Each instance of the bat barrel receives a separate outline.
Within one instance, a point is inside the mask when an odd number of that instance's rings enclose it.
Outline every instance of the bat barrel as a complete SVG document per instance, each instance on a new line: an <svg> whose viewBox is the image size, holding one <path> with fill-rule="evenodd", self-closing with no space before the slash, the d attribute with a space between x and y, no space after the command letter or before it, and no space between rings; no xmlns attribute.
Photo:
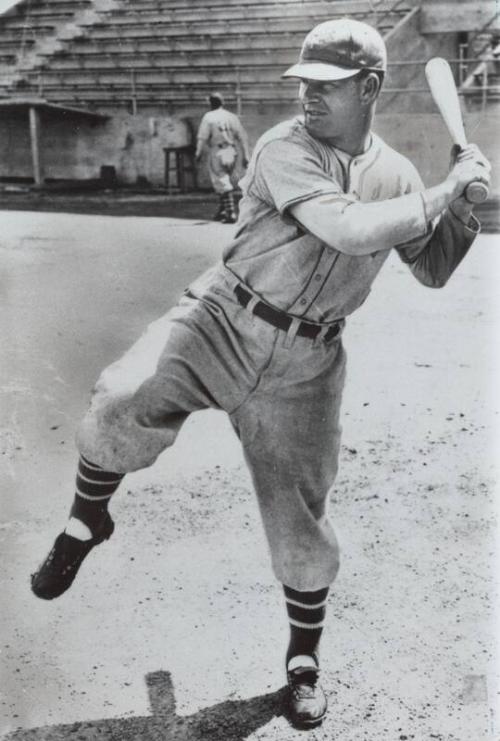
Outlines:
<svg viewBox="0 0 500 741"><path fill-rule="evenodd" d="M442 116L453 142L462 148L466 147L466 139L459 100L453 75L448 63L444 58L435 57L427 62L425 72L431 94ZM483 202L487 199L489 194L487 186L478 180L468 184L464 193L465 198L472 204L478 204Z"/></svg>

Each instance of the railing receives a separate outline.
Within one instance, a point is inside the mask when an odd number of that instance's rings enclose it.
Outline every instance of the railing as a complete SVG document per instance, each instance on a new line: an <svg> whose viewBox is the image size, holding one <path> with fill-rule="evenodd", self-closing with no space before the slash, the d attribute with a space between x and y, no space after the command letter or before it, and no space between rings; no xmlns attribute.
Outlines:
<svg viewBox="0 0 500 741"><path fill-rule="evenodd" d="M127 104L132 115L137 115L140 105L136 75L137 70L132 67L127 70L123 70L129 74L128 93L126 89L122 91L123 97L123 102ZM233 97L237 110L237 115L241 117L242 113L244 94L240 68L236 66L235 71L235 79L234 83L229 83L228 97ZM46 83L43 70L39 70L28 85L36 90L36 96L43 99L46 92ZM189 88L196 89L196 83L189 85L183 84L182 88Z"/></svg>
<svg viewBox="0 0 500 741"><path fill-rule="evenodd" d="M475 31L472 35L470 33L468 36L467 43L462 45L466 48L472 48L476 39L487 33L492 33L491 28L492 24L496 21L500 14L500 11L496 11L493 15L481 28ZM488 48L489 42L487 42L483 47L475 56L481 56L486 50ZM473 62L475 59L468 59L467 63Z"/></svg>
<svg viewBox="0 0 500 741"><path fill-rule="evenodd" d="M500 85L489 85L489 72L487 63L490 59L484 61L484 67L481 72L480 83L477 87L467 86L458 87L459 94L463 96L480 95L482 108L486 106L488 99L492 93L500 93ZM242 83L240 67L235 67L234 72L233 84L228 80L228 93L234 97L238 115L241 115L245 96L245 87L252 83ZM382 86L381 95L431 95L428 86L410 85L402 87ZM128 71L129 79L129 95L122 89L122 93L127 99L130 104L131 112L136 115L140 106L136 76L136 70L130 67ZM426 60L407 60L391 62L388 68L424 68ZM35 86L38 97L44 97L45 89L43 70L39 70L34 81ZM449 60L450 65L458 70L462 61L458 58ZM180 86L184 89L189 88L195 93L197 87L196 83L187 84L185 83ZM201 91L206 86L199 86ZM295 97L295 92L290 97Z"/></svg>
<svg viewBox="0 0 500 741"><path fill-rule="evenodd" d="M490 84L491 67L495 68L500 62L500 46L498 39L494 40L494 34L491 29L500 14L497 10L481 28L468 35L467 42L459 45L459 56L461 60L458 69L458 82L461 92L465 95L470 88L472 93L477 92L477 87L472 87L480 80L482 108L486 105L489 92L492 88L496 91L496 86ZM475 51L474 56L469 57L469 50L474 49L475 42L485 35L489 36L480 49ZM500 72L495 70L495 75Z"/></svg>

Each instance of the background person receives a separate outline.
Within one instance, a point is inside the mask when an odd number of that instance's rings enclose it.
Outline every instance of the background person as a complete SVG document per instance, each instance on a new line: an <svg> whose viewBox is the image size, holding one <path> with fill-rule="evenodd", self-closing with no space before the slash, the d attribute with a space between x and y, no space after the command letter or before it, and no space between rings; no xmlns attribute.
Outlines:
<svg viewBox="0 0 500 741"><path fill-rule="evenodd" d="M243 168L247 166L249 160L248 137L238 117L233 113L225 109L222 94L213 92L209 97L209 101L211 110L204 115L199 126L197 137L197 144L195 158L198 163L201 159L204 151L208 151L208 169L213 188L220 198L219 208L214 218L225 223L236 223L237 217L234 189L234 180L238 158L242 161Z"/></svg>

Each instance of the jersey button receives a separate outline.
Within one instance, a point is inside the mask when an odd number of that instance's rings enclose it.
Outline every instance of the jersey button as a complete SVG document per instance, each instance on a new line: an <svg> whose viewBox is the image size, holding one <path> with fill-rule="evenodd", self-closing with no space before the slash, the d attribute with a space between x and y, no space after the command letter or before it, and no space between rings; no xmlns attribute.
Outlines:
<svg viewBox="0 0 500 741"><path fill-rule="evenodd" d="M322 277L321 274L316 274L315 276L315 280L318 281L320 281Z"/></svg>
<svg viewBox="0 0 500 741"><path fill-rule="evenodd" d="M331 255L334 252L333 248L329 247L327 249L327 253Z"/></svg>
<svg viewBox="0 0 500 741"><path fill-rule="evenodd" d="M301 305L305 305L307 304L307 300L306 298L302 298L301 300L300 298L300 303Z"/></svg>

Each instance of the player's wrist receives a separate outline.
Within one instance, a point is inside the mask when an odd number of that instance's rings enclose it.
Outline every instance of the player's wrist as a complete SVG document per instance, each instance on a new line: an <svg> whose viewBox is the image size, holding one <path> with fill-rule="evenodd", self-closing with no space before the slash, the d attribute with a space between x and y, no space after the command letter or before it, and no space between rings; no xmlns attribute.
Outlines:
<svg viewBox="0 0 500 741"><path fill-rule="evenodd" d="M460 178L452 171L443 183L443 194L447 201L447 205L462 196L464 188L463 184Z"/></svg>
<svg viewBox="0 0 500 741"><path fill-rule="evenodd" d="M460 195L457 191L458 189L450 176L440 184L431 187L421 192L427 219L430 221L441 213L454 200Z"/></svg>
<svg viewBox="0 0 500 741"><path fill-rule="evenodd" d="M473 209L473 205L471 204L462 196L455 200L450 203L448 207L452 214L460 221L466 225L468 225Z"/></svg>

